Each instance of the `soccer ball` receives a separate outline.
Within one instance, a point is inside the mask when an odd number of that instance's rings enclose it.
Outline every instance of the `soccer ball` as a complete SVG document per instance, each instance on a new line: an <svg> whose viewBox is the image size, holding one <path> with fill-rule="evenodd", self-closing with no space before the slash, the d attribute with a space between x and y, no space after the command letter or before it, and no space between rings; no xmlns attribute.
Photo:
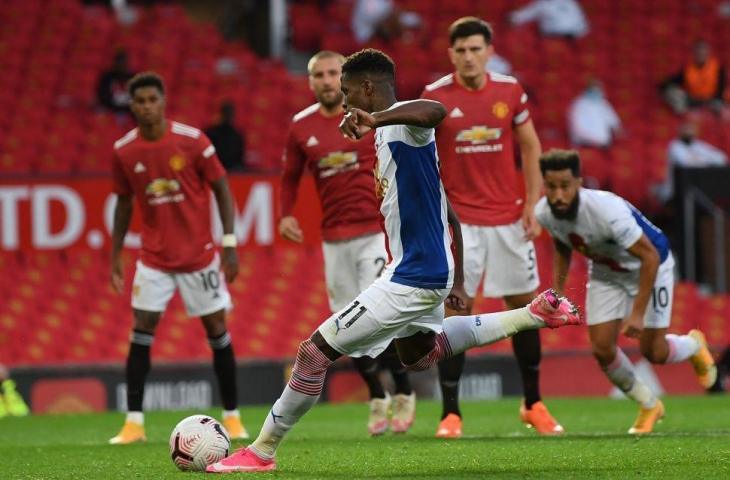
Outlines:
<svg viewBox="0 0 730 480"><path fill-rule="evenodd" d="M171 459L177 467L184 471L205 471L206 467L226 457L230 448L230 438L228 433L222 425L212 417L205 415L194 415L181 420L173 430L169 442Z"/></svg>

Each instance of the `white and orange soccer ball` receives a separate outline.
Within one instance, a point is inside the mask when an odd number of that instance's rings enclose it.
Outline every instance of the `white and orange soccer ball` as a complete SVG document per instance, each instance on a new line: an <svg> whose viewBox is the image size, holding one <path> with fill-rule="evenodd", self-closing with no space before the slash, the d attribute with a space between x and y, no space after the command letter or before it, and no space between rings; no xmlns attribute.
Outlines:
<svg viewBox="0 0 730 480"><path fill-rule="evenodd" d="M208 415L194 415L181 420L173 430L169 442L171 459L178 468L184 471L205 471L206 467L228 456L230 448L230 438L228 433L218 421Z"/></svg>

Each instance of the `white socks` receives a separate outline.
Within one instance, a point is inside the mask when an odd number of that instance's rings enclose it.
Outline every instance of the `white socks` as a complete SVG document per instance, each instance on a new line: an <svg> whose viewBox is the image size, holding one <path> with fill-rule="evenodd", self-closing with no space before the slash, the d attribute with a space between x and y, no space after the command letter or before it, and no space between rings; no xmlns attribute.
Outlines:
<svg viewBox="0 0 730 480"><path fill-rule="evenodd" d="M133 412L131 411L127 413L126 417L126 421L135 423L140 425L144 425L144 413L142 412Z"/></svg>
<svg viewBox="0 0 730 480"><path fill-rule="evenodd" d="M520 331L540 328L545 325L541 320L530 313L527 307L518 309L486 314L446 317L443 323L443 331L454 355L465 351L473 347L487 345L511 336Z"/></svg>
<svg viewBox="0 0 730 480"><path fill-rule="evenodd" d="M634 366L622 350L617 347L615 360L603 369L610 381L615 385L629 397L646 408L653 408L656 404L657 398L649 387L636 377Z"/></svg>
<svg viewBox="0 0 730 480"><path fill-rule="evenodd" d="M240 418L240 412L236 409L232 410L223 410L222 414L222 418L225 419L231 417L236 417Z"/></svg>
<svg viewBox="0 0 730 480"><path fill-rule="evenodd" d="M281 396L274 404L265 421L257 438L249 447L260 457L266 459L272 459L283 437L316 402L319 397L303 394L292 389L287 384Z"/></svg>
<svg viewBox="0 0 730 480"><path fill-rule="evenodd" d="M666 363L677 363L686 360L697 352L700 348L700 344L693 338L688 335L682 335L668 334L664 335L669 347L669 353L665 362Z"/></svg>

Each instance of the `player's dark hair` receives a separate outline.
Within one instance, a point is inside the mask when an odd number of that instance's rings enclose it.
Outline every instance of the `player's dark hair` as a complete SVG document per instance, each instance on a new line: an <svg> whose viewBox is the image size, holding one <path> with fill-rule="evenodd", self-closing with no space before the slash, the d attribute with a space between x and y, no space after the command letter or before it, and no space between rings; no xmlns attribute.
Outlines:
<svg viewBox="0 0 730 480"><path fill-rule="evenodd" d="M493 29L489 23L479 18L471 16L467 16L458 19L452 23L448 29L450 44L453 45L457 39L465 38L474 35L481 35L484 37L486 44L491 44L493 37Z"/></svg>
<svg viewBox="0 0 730 480"><path fill-rule="evenodd" d="M133 97L136 90L145 87L154 87L158 89L160 93L164 95L165 91L164 87L164 83L161 77L156 72L142 72L137 74L129 80L127 87L130 96Z"/></svg>
<svg viewBox="0 0 730 480"><path fill-rule="evenodd" d="M540 156L540 168L543 175L548 171L553 171L570 169L574 177L580 177L580 162L579 153L575 150L552 149Z"/></svg>
<svg viewBox="0 0 730 480"><path fill-rule="evenodd" d="M342 73L350 75L360 75L358 74L381 76L392 82L395 80L395 65L392 59L386 54L381 51L374 49L368 48L357 52L347 57L342 67Z"/></svg>

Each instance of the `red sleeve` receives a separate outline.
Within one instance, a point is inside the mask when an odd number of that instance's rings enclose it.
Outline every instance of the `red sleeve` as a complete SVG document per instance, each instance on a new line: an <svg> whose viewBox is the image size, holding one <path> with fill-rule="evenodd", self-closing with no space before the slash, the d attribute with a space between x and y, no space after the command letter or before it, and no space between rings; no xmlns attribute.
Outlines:
<svg viewBox="0 0 730 480"><path fill-rule="evenodd" d="M132 195L133 193L132 187L125 173L120 159L116 151L114 150L112 160L112 170L113 188L113 192L119 195Z"/></svg>
<svg viewBox="0 0 730 480"><path fill-rule="evenodd" d="M306 163L306 159L300 148L293 129L290 129L288 136L286 147L283 154L283 170L281 179L280 202L280 217L291 215L296 201L299 184Z"/></svg>
<svg viewBox="0 0 730 480"><path fill-rule="evenodd" d="M200 136L196 142L196 153L195 160L196 166L203 179L209 183L211 183L225 176L226 172L217 155L214 147L207 136L202 131Z"/></svg>
<svg viewBox="0 0 730 480"><path fill-rule="evenodd" d="M530 113L528 107L528 97L521 85L518 82L515 86L513 95L513 106L512 110L514 113L512 123L517 126L526 123L530 118Z"/></svg>
<svg viewBox="0 0 730 480"><path fill-rule="evenodd" d="M424 99L428 99L433 100L435 99L432 91L427 90L429 89L424 89L419 98Z"/></svg>

